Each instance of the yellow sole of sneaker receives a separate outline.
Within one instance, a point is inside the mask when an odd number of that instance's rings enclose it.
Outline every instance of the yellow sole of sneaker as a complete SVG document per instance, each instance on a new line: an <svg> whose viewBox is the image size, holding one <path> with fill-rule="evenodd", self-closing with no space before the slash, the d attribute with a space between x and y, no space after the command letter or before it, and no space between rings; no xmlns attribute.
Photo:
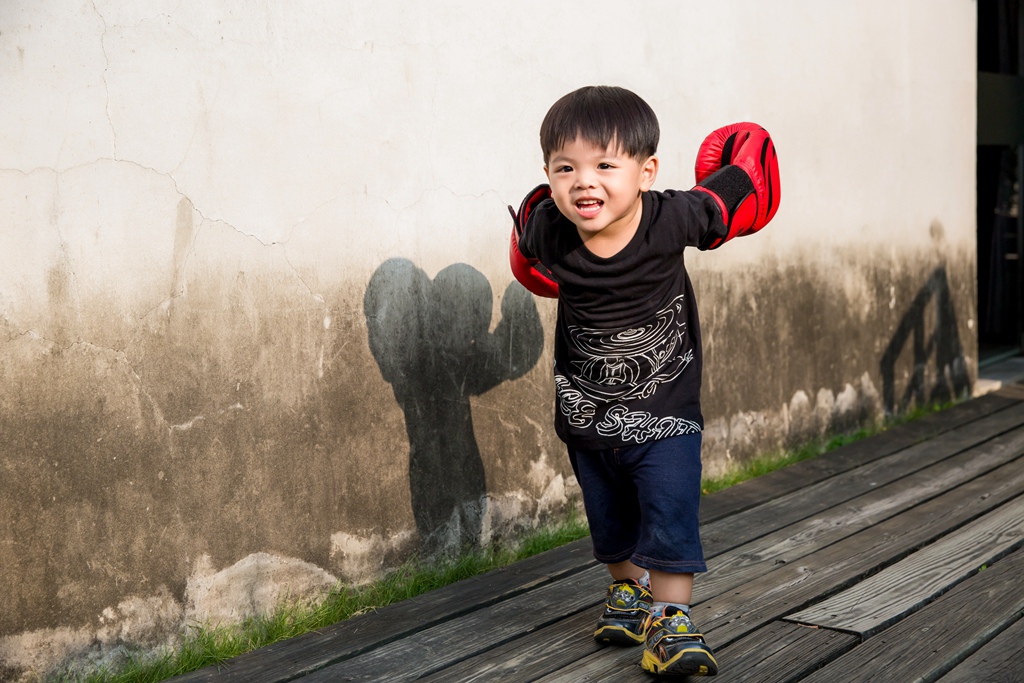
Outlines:
<svg viewBox="0 0 1024 683"><path fill-rule="evenodd" d="M621 626L603 626L595 631L594 635L594 639L602 643L626 646L633 646L642 644L645 639L645 634L637 634Z"/></svg>
<svg viewBox="0 0 1024 683"><path fill-rule="evenodd" d="M708 651L702 648L687 648L677 653L671 658L665 662L661 662L651 650L644 650L641 662L641 667L648 672L664 676L715 676L718 671L717 661Z"/></svg>

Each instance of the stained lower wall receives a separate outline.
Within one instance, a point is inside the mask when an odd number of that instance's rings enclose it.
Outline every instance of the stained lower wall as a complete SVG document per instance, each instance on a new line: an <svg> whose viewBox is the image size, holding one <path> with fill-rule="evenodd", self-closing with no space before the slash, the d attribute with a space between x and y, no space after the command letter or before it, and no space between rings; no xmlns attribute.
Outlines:
<svg viewBox="0 0 1024 683"><path fill-rule="evenodd" d="M0 583L11 587L0 630L9 637L62 625L91 632L102 627L103 613L133 598L147 610L183 610L197 599L189 586L256 553L299 560L340 579L361 581L419 551L508 534L572 504L571 468L552 430L551 303L535 301L515 283L496 288L474 267L456 262L431 278L409 260L387 259L367 282L353 282L317 300L284 273L211 273L188 282L182 295L135 326L117 324L107 302L78 302L77 316L108 320L109 345L70 340L78 336L54 315L47 333L4 328L0 356L4 390L0 408L0 442L5 483L0 498L4 519ZM893 260L850 255L829 267L772 260L745 272L716 272L699 253L692 259L705 341L705 467L710 473L769 448L801 442L831 429L849 428L923 401L948 400L968 392L975 367L973 270L969 256L936 251Z"/></svg>

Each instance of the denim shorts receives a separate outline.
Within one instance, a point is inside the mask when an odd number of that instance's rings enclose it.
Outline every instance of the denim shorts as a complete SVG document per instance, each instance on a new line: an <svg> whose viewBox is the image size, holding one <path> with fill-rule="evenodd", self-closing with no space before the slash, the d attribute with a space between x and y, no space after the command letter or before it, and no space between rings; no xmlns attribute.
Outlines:
<svg viewBox="0 0 1024 683"><path fill-rule="evenodd" d="M581 487L596 560L608 564L629 560L640 567L674 573L705 572L706 568L699 536L699 508L701 473L701 433L672 437L631 446L602 450L568 449L572 466Z"/></svg>

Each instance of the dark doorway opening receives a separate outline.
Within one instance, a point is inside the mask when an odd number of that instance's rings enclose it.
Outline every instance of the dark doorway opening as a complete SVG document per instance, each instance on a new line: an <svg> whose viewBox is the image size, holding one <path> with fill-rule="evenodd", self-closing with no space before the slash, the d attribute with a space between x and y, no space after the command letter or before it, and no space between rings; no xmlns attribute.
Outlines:
<svg viewBox="0 0 1024 683"><path fill-rule="evenodd" d="M978 72L977 213L978 335L980 364L984 365L1021 353L1024 312L1024 275L1022 271L1022 243L1024 239L1024 216L1022 212L1022 179L1024 175L1024 59L1024 16L1021 12L1021 0L978 0Z"/></svg>

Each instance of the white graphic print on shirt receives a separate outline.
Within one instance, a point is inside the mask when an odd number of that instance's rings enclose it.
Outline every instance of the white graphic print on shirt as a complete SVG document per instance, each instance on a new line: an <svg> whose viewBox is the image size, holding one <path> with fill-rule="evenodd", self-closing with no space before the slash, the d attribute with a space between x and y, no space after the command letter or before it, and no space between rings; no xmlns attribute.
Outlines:
<svg viewBox="0 0 1024 683"><path fill-rule="evenodd" d="M621 434L623 439L639 442L654 438L701 431L692 421L673 418L660 418L645 411L630 411L623 402L651 397L661 384L674 380L681 375L694 356L693 348L686 348L686 319L683 295L679 295L665 308L657 312L653 322L647 325L611 331L573 326L568 329L571 347L570 362L574 370L570 379L556 372L555 383L559 409L573 427L586 428L592 424L599 404L617 403L595 427L602 436Z"/></svg>
<svg viewBox="0 0 1024 683"><path fill-rule="evenodd" d="M665 417L659 418L646 411L630 411L626 406L619 404L608 409L603 420L596 425L597 432L603 436L613 436L620 435L623 440L643 443L647 441L701 432L700 426L693 421L675 417Z"/></svg>

